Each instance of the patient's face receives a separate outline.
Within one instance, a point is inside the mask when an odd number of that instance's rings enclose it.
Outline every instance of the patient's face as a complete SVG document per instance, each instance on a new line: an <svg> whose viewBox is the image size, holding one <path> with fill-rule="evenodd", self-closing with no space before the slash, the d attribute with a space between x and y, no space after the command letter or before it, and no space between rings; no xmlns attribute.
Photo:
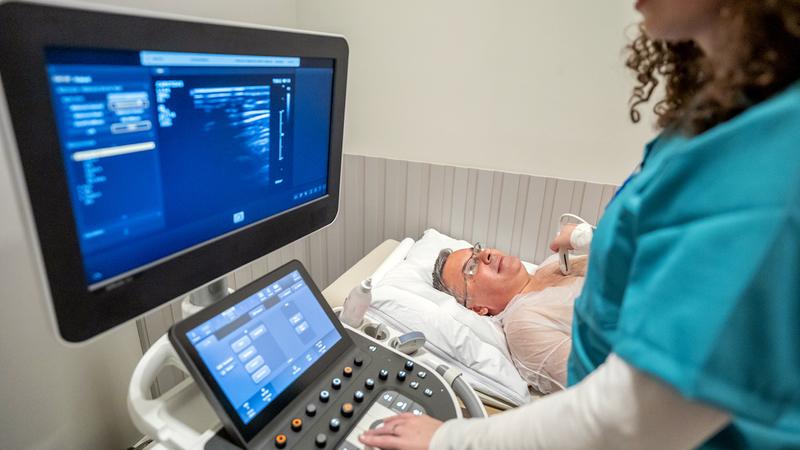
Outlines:
<svg viewBox="0 0 800 450"><path fill-rule="evenodd" d="M529 280L529 276L519 258L505 254L495 249L484 249L478 257L478 266L475 275L467 281L466 291L467 297L467 306L479 314L484 315L488 314L495 315L502 311L515 295L519 293ZM461 299L464 299L465 279L463 272L464 265L472 255L472 249L463 249L454 252L449 256L443 268L442 275L444 284Z"/></svg>

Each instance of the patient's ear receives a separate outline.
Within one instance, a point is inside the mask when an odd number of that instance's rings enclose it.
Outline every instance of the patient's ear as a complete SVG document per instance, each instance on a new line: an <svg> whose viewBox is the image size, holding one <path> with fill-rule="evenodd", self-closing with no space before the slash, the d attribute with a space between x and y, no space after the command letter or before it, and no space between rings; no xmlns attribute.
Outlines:
<svg viewBox="0 0 800 450"><path fill-rule="evenodd" d="M489 311L487 307L479 305L473 305L469 308L479 315L484 316L488 315Z"/></svg>

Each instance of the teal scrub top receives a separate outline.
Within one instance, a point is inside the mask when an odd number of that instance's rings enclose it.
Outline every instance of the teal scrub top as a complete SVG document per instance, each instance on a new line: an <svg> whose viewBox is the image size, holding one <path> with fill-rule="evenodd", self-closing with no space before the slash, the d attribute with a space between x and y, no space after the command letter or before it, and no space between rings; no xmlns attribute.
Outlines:
<svg viewBox="0 0 800 450"><path fill-rule="evenodd" d="M599 366L612 351L637 369L667 383L685 397L724 410L732 416L731 424L704 444L702 448L800 449L800 84L795 84L785 91L754 106L734 118L692 138L664 134L646 146L643 168L624 185L608 206L594 234L584 290L575 303L572 350L569 361L569 384L577 383Z"/></svg>

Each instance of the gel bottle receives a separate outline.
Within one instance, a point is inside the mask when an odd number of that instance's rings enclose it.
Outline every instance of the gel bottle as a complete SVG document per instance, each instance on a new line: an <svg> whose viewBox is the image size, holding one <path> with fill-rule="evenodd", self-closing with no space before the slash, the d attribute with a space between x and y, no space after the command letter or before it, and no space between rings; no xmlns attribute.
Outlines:
<svg viewBox="0 0 800 450"><path fill-rule="evenodd" d="M340 317L341 322L353 328L357 328L361 326L366 312L372 300L371 293L371 279L367 278L352 290L345 300Z"/></svg>

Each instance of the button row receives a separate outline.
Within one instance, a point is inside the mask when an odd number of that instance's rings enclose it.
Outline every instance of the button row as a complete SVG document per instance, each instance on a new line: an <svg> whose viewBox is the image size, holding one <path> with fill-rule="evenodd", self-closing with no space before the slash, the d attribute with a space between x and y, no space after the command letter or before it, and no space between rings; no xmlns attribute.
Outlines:
<svg viewBox="0 0 800 450"><path fill-rule="evenodd" d="M421 415L425 413L425 409L420 405L412 401L396 391L385 391L377 401L377 403L385 406L391 409L397 413L411 412L416 415Z"/></svg>
<svg viewBox="0 0 800 450"><path fill-rule="evenodd" d="M386 391L377 402L399 413L410 411L416 415L424 414L425 410L422 406L413 402L395 391ZM408 376L408 371L412 371L416 365L410 360L406 360L404 364L404 370L399 370L396 375L398 381L405 381ZM355 409L354 405L348 401L341 405L340 411L343 417L348 418L353 416ZM275 444L277 448L284 448L289 440L285 434L278 434L275 438ZM323 433L319 433L315 438L315 445L320 448L326 447L328 437ZM341 422L337 417L329 420L329 429L336 433L341 427ZM296 432L302 431L303 422L301 418L296 418L291 421L291 429ZM306 406L305 412L308 417L315 417L318 407L312 403ZM353 395L354 402L362 403L366 396L362 390L356 390ZM319 395L319 400L323 403L327 403L331 396L330 391L322 390ZM335 390L341 389L343 383L341 379L337 377L331 380L331 387ZM374 378L367 378L364 383L365 389L373 390L376 384ZM345 366L342 371L342 375L348 378L352 377L354 371L351 366ZM391 372L387 369L381 369L377 376L382 380L387 380ZM359 356L355 356L352 363L357 367L361 367L365 361ZM419 382L415 380L410 382L409 386L413 389L419 389ZM427 375L425 371L418 371L417 376L423 380ZM425 388L424 394L429 397L433 395L433 390Z"/></svg>

